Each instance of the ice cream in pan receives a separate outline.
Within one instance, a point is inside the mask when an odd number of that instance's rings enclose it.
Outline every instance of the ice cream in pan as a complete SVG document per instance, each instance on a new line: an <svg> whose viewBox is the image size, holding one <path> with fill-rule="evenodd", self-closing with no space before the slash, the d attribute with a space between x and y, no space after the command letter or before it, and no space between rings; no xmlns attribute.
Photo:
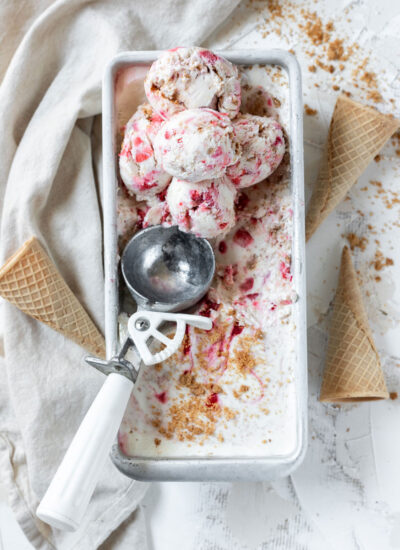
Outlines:
<svg viewBox="0 0 400 550"><path fill-rule="evenodd" d="M280 455L294 447L296 399L294 387L295 343L296 325L291 311L296 298L291 274L292 218L289 158L286 154L289 107L288 82L285 74L277 67L255 67L244 70L247 97L257 96L258 102L249 101L244 113L239 113L241 95L238 69L218 56L199 48L180 48L163 54L151 67L145 81L146 94L153 108L164 120L153 142L156 161L163 171L173 176L163 191L152 198L137 197L135 212L143 212L137 218L136 229L153 224L176 225L183 231L209 238L216 255L216 274L208 294L195 308L195 312L211 318L214 326L208 334L189 328L178 355L140 373L120 430L119 439L121 450L130 456L191 456ZM261 109L262 96L274 104ZM125 315L122 311L120 329L123 336Z"/></svg>

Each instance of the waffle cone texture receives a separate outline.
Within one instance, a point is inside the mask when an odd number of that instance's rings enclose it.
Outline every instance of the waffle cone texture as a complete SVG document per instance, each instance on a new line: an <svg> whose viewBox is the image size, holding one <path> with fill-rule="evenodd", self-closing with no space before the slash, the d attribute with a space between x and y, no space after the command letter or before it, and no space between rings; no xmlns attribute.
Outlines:
<svg viewBox="0 0 400 550"><path fill-rule="evenodd" d="M373 340L356 275L347 245L343 250L337 291L335 296L332 321L330 330L325 369L323 379L320 396L320 401L327 402L351 402L384 399L389 397L384 378L379 357Z"/></svg>
<svg viewBox="0 0 400 550"><path fill-rule="evenodd" d="M104 339L51 260L37 239L33 236L8 260L0 270L0 295L28 315L42 322L84 348L92 354L103 357L105 356L105 344Z"/></svg>
<svg viewBox="0 0 400 550"><path fill-rule="evenodd" d="M344 95L340 95L337 100L331 121L323 159L319 175L309 203L306 220L306 241L310 238L322 222L329 214L344 198L348 190L352 187L371 161L379 152L385 143L400 126L400 121L380 113L375 109L355 102Z"/></svg>

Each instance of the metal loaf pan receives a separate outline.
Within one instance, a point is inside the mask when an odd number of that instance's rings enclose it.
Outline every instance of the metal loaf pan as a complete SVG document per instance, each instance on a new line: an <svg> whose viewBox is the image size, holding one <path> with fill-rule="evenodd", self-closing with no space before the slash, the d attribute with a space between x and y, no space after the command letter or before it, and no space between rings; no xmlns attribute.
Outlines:
<svg viewBox="0 0 400 550"><path fill-rule="evenodd" d="M237 65L279 65L287 72L289 81L291 182L294 214L292 260L293 279L299 299L293 306L297 327L297 363L295 367L295 381L297 393L297 445L291 454L283 456L246 458L233 457L177 458L138 458L125 456L116 442L110 455L117 468L128 476L138 480L179 481L238 480L270 480L287 475L299 465L305 453L307 438L307 366L305 256L304 217L303 115L303 109L300 68L294 56L283 50L272 49L268 50L236 50L216 52ZM103 124L104 232L105 302L105 333L108 358L116 353L118 345L118 266L116 193L118 182L118 169L117 132L115 98L115 82L119 71L134 65L149 65L162 53L158 51L124 52L115 57L108 66L103 81Z"/></svg>

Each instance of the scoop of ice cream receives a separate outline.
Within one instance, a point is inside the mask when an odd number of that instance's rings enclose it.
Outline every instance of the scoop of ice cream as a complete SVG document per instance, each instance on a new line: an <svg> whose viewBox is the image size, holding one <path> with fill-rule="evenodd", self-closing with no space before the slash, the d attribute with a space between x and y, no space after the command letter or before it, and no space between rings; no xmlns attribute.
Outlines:
<svg viewBox="0 0 400 550"><path fill-rule="evenodd" d="M146 95L150 103L164 118L168 118L179 111L201 107L208 107L227 114L230 118L234 118L239 111L241 96L240 80L237 67L222 57L215 54L208 50L197 47L185 48L181 47L166 51L152 64L144 83Z"/></svg>
<svg viewBox="0 0 400 550"><path fill-rule="evenodd" d="M191 232L200 237L211 238L228 232L233 226L235 222L234 202L236 190L226 177L194 183L173 178L167 192L167 202L173 224L178 225L180 229L186 232Z"/></svg>
<svg viewBox="0 0 400 550"><path fill-rule="evenodd" d="M171 180L171 176L163 170L155 157L153 147L153 141L163 122L160 116L154 112L150 105L146 104L140 106L136 112L127 123L119 159L120 174L123 181L130 193L135 194L138 200L145 200L154 196L165 188Z"/></svg>
<svg viewBox="0 0 400 550"><path fill-rule="evenodd" d="M235 139L233 126L228 116L210 109L191 109L179 113L163 124L154 141L154 148L157 161L163 168L167 172L178 178L194 182L223 176L228 166L237 162L241 148Z"/></svg>
<svg viewBox="0 0 400 550"><path fill-rule="evenodd" d="M268 117L261 117L248 114L240 115L234 123L234 127L236 138L241 145L242 149L242 154L237 163L227 168L226 174L237 188L245 188L261 181L270 175L279 165L283 157L285 150L285 142L281 126L275 119Z"/></svg>

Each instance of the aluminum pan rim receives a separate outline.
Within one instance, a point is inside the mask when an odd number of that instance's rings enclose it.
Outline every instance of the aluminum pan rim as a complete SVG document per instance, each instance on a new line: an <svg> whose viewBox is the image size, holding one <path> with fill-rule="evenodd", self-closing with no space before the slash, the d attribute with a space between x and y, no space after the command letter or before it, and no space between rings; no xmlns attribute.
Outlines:
<svg viewBox="0 0 400 550"><path fill-rule="evenodd" d="M299 299L293 308L298 322L296 351L297 359L296 375L297 395L297 447L291 454L283 456L263 457L240 457L164 458L144 457L138 458L125 456L117 444L113 448L111 457L117 468L129 477L146 480L243 480L272 479L288 474L299 465L305 454L307 435L307 355L306 332L306 284L305 261L304 208L303 111L300 68L294 56L283 50L233 50L215 52L240 65L281 65L287 72L289 77L290 111L290 134L291 180L294 216L292 257L294 278ZM118 257L116 223L116 194L118 178L115 147L116 143L115 126L114 81L118 71L130 65L147 65L159 56L160 51L121 52L108 64L103 81L103 141L104 239L105 299L105 330L107 354L110 358L118 349Z"/></svg>

